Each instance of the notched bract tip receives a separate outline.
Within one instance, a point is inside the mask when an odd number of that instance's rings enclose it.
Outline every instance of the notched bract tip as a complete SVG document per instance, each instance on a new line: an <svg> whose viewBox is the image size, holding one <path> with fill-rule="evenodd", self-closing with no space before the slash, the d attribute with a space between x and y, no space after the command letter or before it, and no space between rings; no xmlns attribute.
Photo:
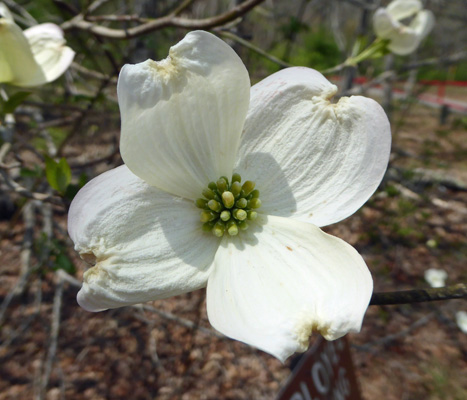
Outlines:
<svg viewBox="0 0 467 400"><path fill-rule="evenodd" d="M153 69L157 76L164 79L166 84L171 79L173 79L177 77L180 71L180 69L177 64L176 60L175 60L169 55L168 57L160 61L155 61L151 59L147 60L148 66Z"/></svg>
<svg viewBox="0 0 467 400"><path fill-rule="evenodd" d="M295 328L296 339L298 344L297 352L305 352L309 348L309 344L311 336L315 332L320 334L328 340L333 340L330 334L329 326L320 326L320 324L312 318L311 319L310 314L303 313L299 318Z"/></svg>
<svg viewBox="0 0 467 400"><path fill-rule="evenodd" d="M80 256L82 260L83 260L90 265L93 266L96 264L97 260L97 258L94 253L90 252L86 253L80 253Z"/></svg>

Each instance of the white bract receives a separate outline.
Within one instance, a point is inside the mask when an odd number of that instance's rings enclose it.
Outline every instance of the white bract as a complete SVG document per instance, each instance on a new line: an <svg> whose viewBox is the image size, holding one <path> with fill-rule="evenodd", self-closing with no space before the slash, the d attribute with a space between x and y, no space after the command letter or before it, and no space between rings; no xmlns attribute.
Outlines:
<svg viewBox="0 0 467 400"><path fill-rule="evenodd" d="M445 286L445 280L446 280L448 276L445 270L432 268L427 270L426 270L424 274L425 279L431 287L436 288Z"/></svg>
<svg viewBox="0 0 467 400"><path fill-rule="evenodd" d="M392 52L399 55L406 55L411 53L418 47L420 43L428 34L434 26L435 19L431 11L422 9L422 4L420 0L394 0L385 8L379 8L375 13L373 17L373 25L375 33L380 39L390 39L388 49ZM406 26L402 21L411 19Z"/></svg>
<svg viewBox="0 0 467 400"><path fill-rule="evenodd" d="M465 311L458 311L456 314L456 322L458 326L462 332L467 334L467 312Z"/></svg>
<svg viewBox="0 0 467 400"><path fill-rule="evenodd" d="M362 206L378 186L387 166L391 139L389 123L383 109L373 100L358 96L343 98L334 104L329 101L337 89L318 72L307 68L288 68L272 75L251 88L247 70L238 56L227 44L207 32L195 31L170 49L168 58L159 62L150 60L134 65L125 65L120 74L117 88L122 121L121 152L125 165L98 176L81 189L71 205L69 216L69 233L82 257L95 265L85 272L83 286L78 295L78 303L88 311L98 311L163 298L207 287L208 318L214 327L229 336L264 350L283 360L296 351L306 350L311 332L318 331L329 341L359 330L372 293L372 278L361 256L350 245L321 231L319 227L337 222L349 216ZM209 196L208 182L215 182L225 188L227 179L231 185L211 206L201 209L208 199L200 199L202 192ZM253 193L251 182L239 188L234 173L257 184ZM235 206L228 200L236 194ZM261 203L256 199L260 191Z"/></svg>
<svg viewBox="0 0 467 400"><path fill-rule="evenodd" d="M0 2L0 83L8 83L22 87L31 87L44 84L53 81L63 74L70 65L74 57L75 53L72 49L66 46L61 28L54 24L48 23L37 25L23 31L16 25L10 12L4 4Z"/></svg>

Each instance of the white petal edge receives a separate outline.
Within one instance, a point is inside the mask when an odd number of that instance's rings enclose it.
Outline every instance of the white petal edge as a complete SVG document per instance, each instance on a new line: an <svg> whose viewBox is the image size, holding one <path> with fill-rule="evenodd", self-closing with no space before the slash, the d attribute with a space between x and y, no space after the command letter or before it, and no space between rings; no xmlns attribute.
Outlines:
<svg viewBox="0 0 467 400"><path fill-rule="evenodd" d="M408 27L404 27L397 31L390 37L391 41L388 47L393 53L401 55L406 55L411 53L416 50L420 43L429 33L434 28L435 20L433 13L428 10L422 10L417 14Z"/></svg>
<svg viewBox="0 0 467 400"><path fill-rule="evenodd" d="M98 176L82 188L73 201L69 210L68 225L69 234L75 244L75 248L86 261L97 264L85 272L83 286L78 295L78 303L87 311L97 311L164 298L198 289L205 286L214 255L219 245L219 239L202 232L199 220L199 212L190 201L172 196L156 188L150 186L130 172L126 166L122 166Z"/></svg>
<svg viewBox="0 0 467 400"><path fill-rule="evenodd" d="M395 32L403 26L388 13L386 9L380 8L376 10L373 16L373 28L377 37L384 39L390 38Z"/></svg>
<svg viewBox="0 0 467 400"><path fill-rule="evenodd" d="M456 322L459 328L463 333L467 334L467 312L465 311L460 311L456 312Z"/></svg>
<svg viewBox="0 0 467 400"><path fill-rule="evenodd" d="M402 26L400 29L391 34L388 38L390 41L388 48L392 53L403 56L407 55L415 51L419 45L421 40L420 36L415 30L410 27Z"/></svg>
<svg viewBox="0 0 467 400"><path fill-rule="evenodd" d="M208 281L207 292L207 306L209 320L216 329L228 336L254 346L271 354L283 361L295 352L303 352L308 348L310 334L319 331L327 340L335 340L349 332L358 332L371 297L373 285L370 273L364 261L355 249L343 241L325 233L313 225L285 218L260 216L258 221L264 225L242 232L241 236L223 240L214 260L214 267Z"/></svg>
<svg viewBox="0 0 467 400"><path fill-rule="evenodd" d="M424 274L424 277L431 287L436 288L442 287L445 286L445 282L448 276L446 271L445 271L441 269L429 268L431 269L426 270Z"/></svg>
<svg viewBox="0 0 467 400"><path fill-rule="evenodd" d="M7 7L4 3L0 2L0 18L4 18L11 21L14 21L13 17L11 13Z"/></svg>
<svg viewBox="0 0 467 400"><path fill-rule="evenodd" d="M351 215L363 205L377 188L386 170L390 152L391 136L389 122L384 111L374 100L359 96L343 97L334 105L329 100L337 89L318 72L307 68L291 68L280 71L263 80L252 88L250 106L239 152L239 160L235 170L245 178L255 181L263 204L259 211L264 214L289 217L322 226L337 222Z"/></svg>
<svg viewBox="0 0 467 400"><path fill-rule="evenodd" d="M420 41L428 35L433 28L435 24L435 18L433 13L429 10L423 10L418 13L409 26L416 32L419 37Z"/></svg>
<svg viewBox="0 0 467 400"><path fill-rule="evenodd" d="M34 86L38 84L37 82L45 82L46 79L42 70L36 62L31 51L29 43L20 27L15 24L14 21L7 18L0 18L0 82L4 82L19 86Z"/></svg>
<svg viewBox="0 0 467 400"><path fill-rule="evenodd" d="M66 42L63 35L63 32L59 26L51 23L46 23L34 26L24 31L24 34L28 40L34 57L37 63L41 67L46 82L38 82L35 84L40 84L54 81L66 71L72 63L75 53L71 48L65 45Z"/></svg>
<svg viewBox="0 0 467 400"><path fill-rule="evenodd" d="M422 9L422 4L420 0L395 0L388 4L386 8L387 12L395 19L399 21L414 15Z"/></svg>
<svg viewBox="0 0 467 400"><path fill-rule="evenodd" d="M211 181L216 181L222 175L231 175L249 102L250 81L245 66L230 46L210 33L197 31L189 33L181 42L171 48L167 59L157 62L150 60L134 65L125 65L120 74L117 87L122 123L120 150L125 163L135 174L148 183L176 195L191 199L199 197L203 188Z"/></svg>

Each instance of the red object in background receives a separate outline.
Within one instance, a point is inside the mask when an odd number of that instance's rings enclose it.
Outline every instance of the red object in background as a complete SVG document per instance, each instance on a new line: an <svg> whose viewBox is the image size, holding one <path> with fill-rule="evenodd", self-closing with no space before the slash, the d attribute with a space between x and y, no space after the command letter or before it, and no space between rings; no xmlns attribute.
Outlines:
<svg viewBox="0 0 467 400"><path fill-rule="evenodd" d="M346 337L333 341L326 341L320 336L313 345L302 357L294 369L291 376L277 398L277 400L361 400L360 392L354 371L349 345Z"/></svg>

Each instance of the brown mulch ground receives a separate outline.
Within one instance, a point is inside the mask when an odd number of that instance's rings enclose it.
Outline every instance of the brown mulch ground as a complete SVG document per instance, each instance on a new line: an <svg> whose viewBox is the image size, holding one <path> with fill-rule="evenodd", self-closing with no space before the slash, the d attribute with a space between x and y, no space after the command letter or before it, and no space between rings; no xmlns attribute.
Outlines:
<svg viewBox="0 0 467 400"><path fill-rule="evenodd" d="M78 288L65 282L61 305L60 326L55 357L45 395L47 399L273 399L290 373L289 361L284 365L272 357L243 344L216 336L207 321L204 290L151 304L155 309L127 308L92 314L79 308L75 300ZM394 151L387 179L365 207L347 220L326 229L355 246L365 258L373 274L376 291L427 287L422 275L427 268L444 268L448 274L447 284L467 281L465 236L467 231L467 192L448 184L454 180L467 185L466 129L457 116L451 116L448 126L438 127L436 111L414 106L407 111L396 110L394 128ZM467 399L467 336L458 329L454 317L456 311L467 310L466 301L453 300L440 303L369 308L360 334L350 335L356 371L365 399ZM31 274L24 290L14 298L6 310L0 333L0 400L39 398L51 343L53 304L56 291L57 274L50 272ZM19 219L17 223L1 222L0 302L4 301L18 280L24 228ZM106 149L93 146L95 158L107 154ZM75 257L78 268L76 277L79 281L85 266ZM65 215L56 217L60 226L65 227ZM427 171L437 173L427 178ZM195 324L188 327L187 320Z"/></svg>

